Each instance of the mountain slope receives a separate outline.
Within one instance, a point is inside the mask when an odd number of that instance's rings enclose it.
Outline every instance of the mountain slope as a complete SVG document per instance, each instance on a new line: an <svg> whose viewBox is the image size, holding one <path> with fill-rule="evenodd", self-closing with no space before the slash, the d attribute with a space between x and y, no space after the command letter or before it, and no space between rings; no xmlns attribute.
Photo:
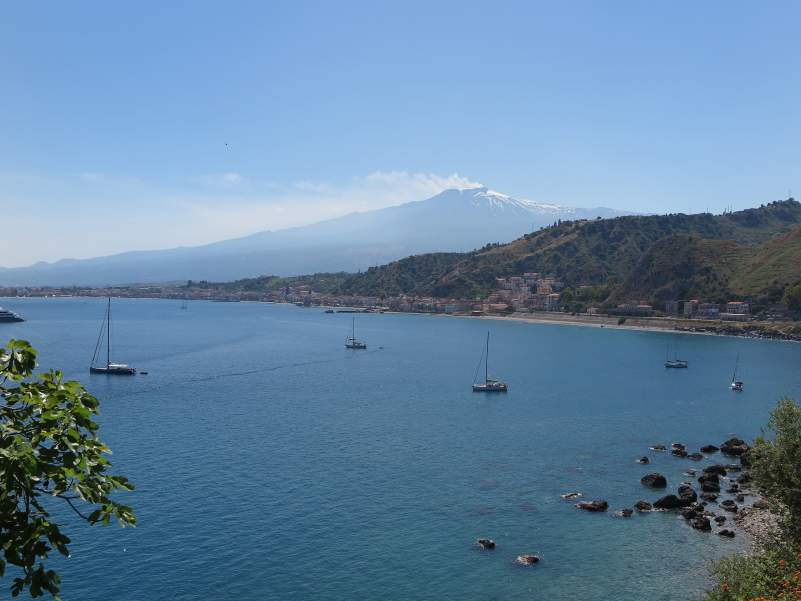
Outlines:
<svg viewBox="0 0 801 601"><path fill-rule="evenodd" d="M750 265L754 245L765 245L780 264L785 264L778 251L789 243L774 238L792 230L801 222L801 204L791 199L739 212L720 215L702 214L689 215L629 216L603 220L565 222L525 236L506 245L491 245L480 250L446 258L448 263L432 262L428 256L413 257L351 277L342 285L342 291L366 294L383 294L390 290L411 294L466 298L487 294L495 288L495 278L521 274L528 271L552 273L569 286L604 285L619 288L610 298L638 296L648 299L657 288L663 295L693 288L695 278L719 280L718 291L724 290L737 271L732 266ZM408 271L423 273L425 278L406 278ZM681 247L682 240L688 245L686 252L674 253L674 247ZM731 244L712 244L707 241L731 241ZM748 252L738 250L739 245L747 246ZM687 280L679 286L671 280ZM757 275L751 275L749 281L756 281ZM695 273L692 268L696 265L701 272Z"/></svg>
<svg viewBox="0 0 801 601"><path fill-rule="evenodd" d="M0 285L116 285L138 282L159 282L193 279L219 281L259 276L263 274L288 275L321 272L355 271L410 255L431 252L469 251L491 241L508 241L557 220L615 216L621 213L610 209L576 209L516 199L484 188L447 190L432 198L389 208L353 214L306 226L271 232L267 231L240 238L202 246L153 251L137 251L84 260L64 260L54 263L42 263L23 268L0 269Z"/></svg>

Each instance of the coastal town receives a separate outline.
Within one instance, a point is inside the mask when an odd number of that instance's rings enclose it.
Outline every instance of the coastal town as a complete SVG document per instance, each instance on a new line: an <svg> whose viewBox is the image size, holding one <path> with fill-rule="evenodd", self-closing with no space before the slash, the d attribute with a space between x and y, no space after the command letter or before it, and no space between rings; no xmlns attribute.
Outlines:
<svg viewBox="0 0 801 601"><path fill-rule="evenodd" d="M555 275L536 272L527 272L520 275L496 278L494 291L482 298L466 299L403 295L386 297L333 294L316 291L310 284L287 285L272 289L233 289L229 286L202 282L189 282L185 284L139 285L112 287L0 287L0 297L90 297L163 298L190 301L287 303L309 308L318 307L343 312L372 312L424 313L480 317L511 317L538 321L641 327L801 340L801 327L784 308L776 307L757 315L753 314L749 301L733 299L723 303L710 302L704 299L686 299L668 300L660 305L636 299L608 306L591 305L580 311L571 310L563 297L573 293Z"/></svg>

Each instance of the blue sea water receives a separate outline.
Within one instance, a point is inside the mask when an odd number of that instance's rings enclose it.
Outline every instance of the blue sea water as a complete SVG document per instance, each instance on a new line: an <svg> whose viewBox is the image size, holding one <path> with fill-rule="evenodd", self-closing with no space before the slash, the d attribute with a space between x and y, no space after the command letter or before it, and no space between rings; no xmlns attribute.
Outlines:
<svg viewBox="0 0 801 601"><path fill-rule="evenodd" d="M730 540L692 530L674 513L655 513L617 519L613 511L660 496L638 484L643 473L661 471L675 490L686 469L722 460L714 456L700 464L648 451L649 444L682 441L692 450L737 435L748 439L758 434L779 396L801 397L801 345L780 342L415 315L359 315L356 333L370 345L367 351L347 351L343 345L352 316L282 305L192 302L184 312L176 300L114 300L114 358L150 373L129 378L89 375L88 366L104 310L103 299L2 299L1 304L26 316L25 324L0 324L0 341L24 337L40 350L41 367L57 367L84 383L102 401L101 436L113 449L114 470L128 476L138 488L123 499L135 508L140 523L135 529L91 527L69 520L73 556L51 562L63 574L63 598L82 601L431 599L637 601L698 599L708 584L707 562L744 547L743 537ZM511 385L508 395L472 394L470 386L487 330L492 332L491 367ZM576 509L559 495L573 490L610 501L608 514L591 514ZM662 364L668 343L690 362L689 370L665 370ZM739 395L727 389L736 354L747 389ZM543 561L531 569L513 564L518 553L538 553ZM477 537L492 537L499 547L491 553L471 547ZM634 463L643 454L652 456L651 467Z"/></svg>

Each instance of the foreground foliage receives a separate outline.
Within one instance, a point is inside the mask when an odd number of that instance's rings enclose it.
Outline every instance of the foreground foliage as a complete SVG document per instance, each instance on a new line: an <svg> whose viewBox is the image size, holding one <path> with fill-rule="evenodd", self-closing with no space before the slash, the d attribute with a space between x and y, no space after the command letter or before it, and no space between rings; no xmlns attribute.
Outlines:
<svg viewBox="0 0 801 601"><path fill-rule="evenodd" d="M718 582L714 589L707 596L708 601L771 601L801 599L801 407L789 398L780 401L772 413L765 436L759 437L749 455L751 473L758 488L771 502L772 509L780 518L780 531L773 540L748 555L735 555L718 562L712 570Z"/></svg>
<svg viewBox="0 0 801 601"><path fill-rule="evenodd" d="M25 341L11 340L5 348L0 347L0 543L3 553L0 563L0 576L4 575L7 566L15 567L17 573L11 585L11 592L14 597L27 589L33 598L48 592L58 599L60 577L54 570L46 568L43 562L54 549L68 557L70 539L50 514L55 504L62 504L84 522L109 524L114 518L122 525L134 525L136 520L131 508L112 500L111 495L115 490L132 490L133 486L124 477L109 474L108 447L97 438L98 425L92 418L98 414L99 402L76 381L64 381L62 372L50 371L32 379L37 352Z"/></svg>

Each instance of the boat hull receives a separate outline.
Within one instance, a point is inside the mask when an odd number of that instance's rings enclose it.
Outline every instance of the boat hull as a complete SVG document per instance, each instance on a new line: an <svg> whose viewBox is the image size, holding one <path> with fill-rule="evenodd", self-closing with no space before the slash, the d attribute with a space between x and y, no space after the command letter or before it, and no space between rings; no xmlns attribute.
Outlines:
<svg viewBox="0 0 801 601"><path fill-rule="evenodd" d="M472 387L473 392L477 392L504 393L508 391L508 386L504 384L502 385L475 384L474 384Z"/></svg>
<svg viewBox="0 0 801 601"><path fill-rule="evenodd" d="M132 367L90 367L90 373L94 374L117 375L136 375L136 369Z"/></svg>
<svg viewBox="0 0 801 601"><path fill-rule="evenodd" d="M688 362L680 360L676 360L674 361L668 361L664 364L666 368L677 369L684 369L688 368Z"/></svg>
<svg viewBox="0 0 801 601"><path fill-rule="evenodd" d="M354 350L365 350L367 349L367 345L363 343L346 343L345 346L346 348Z"/></svg>

